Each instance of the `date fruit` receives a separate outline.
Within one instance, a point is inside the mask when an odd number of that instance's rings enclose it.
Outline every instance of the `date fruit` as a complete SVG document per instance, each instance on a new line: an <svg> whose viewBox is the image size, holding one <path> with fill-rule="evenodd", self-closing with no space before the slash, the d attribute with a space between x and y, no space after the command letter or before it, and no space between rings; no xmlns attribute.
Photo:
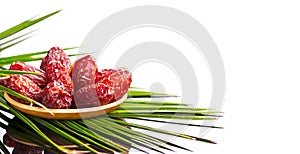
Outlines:
<svg viewBox="0 0 300 154"><path fill-rule="evenodd" d="M28 78L22 75L12 75L11 74L9 83L8 88L25 96L35 100L38 101L40 101L42 97L42 90L38 85ZM26 101L25 100L21 100L17 99L20 101L24 103L26 103Z"/></svg>
<svg viewBox="0 0 300 154"><path fill-rule="evenodd" d="M78 108L91 107L99 106L108 104L113 98L113 93L112 91L113 89L107 85L100 83L96 83L98 84L93 84L80 88L82 89L77 90L75 94L74 95L75 106Z"/></svg>
<svg viewBox="0 0 300 154"><path fill-rule="evenodd" d="M8 147L15 147L17 143L15 140L14 140L6 133L5 135L4 133L3 139L3 143Z"/></svg>
<svg viewBox="0 0 300 154"><path fill-rule="evenodd" d="M117 100L124 96L124 95L128 90L130 86L132 79L131 74L128 70L124 69L116 69L118 70L110 69L105 69L100 72L96 73L95 83L86 86L81 88L75 92L74 97L75 102L77 108L89 107L93 107L108 104Z"/></svg>
<svg viewBox="0 0 300 154"><path fill-rule="evenodd" d="M60 76L61 77L57 80L55 80L47 84L47 85L44 89L43 95L42 102L46 107L50 108L61 109L65 109L70 108L72 100L73 88L73 84L70 76L64 74Z"/></svg>
<svg viewBox="0 0 300 154"><path fill-rule="evenodd" d="M97 73L95 81L97 83L101 83L106 85L113 88L113 98L110 102L115 101L121 98L128 90L132 81L132 74L126 69L120 68L115 70L113 69L104 69L100 72Z"/></svg>
<svg viewBox="0 0 300 154"><path fill-rule="evenodd" d="M10 78L9 76L5 77L0 77L0 85L5 86L3 87L8 87L9 86Z"/></svg>
<svg viewBox="0 0 300 154"><path fill-rule="evenodd" d="M45 70L46 74L47 82L51 82L58 79L62 74L68 74L71 64L71 62L69 58L61 48L57 47L52 47L48 52L47 56L42 60L41 66L40 68Z"/></svg>
<svg viewBox="0 0 300 154"><path fill-rule="evenodd" d="M74 87L75 91L87 85L93 84L94 82L97 70L97 66L95 60L92 56L88 55L84 57L77 60L73 65L71 73L72 78L74 85Z"/></svg>
<svg viewBox="0 0 300 154"><path fill-rule="evenodd" d="M36 68L33 66L26 64L23 62L15 62L10 65L10 70L26 71L29 72L36 72L40 73L35 75L31 74L24 74L22 75L28 78L38 85L38 86L42 88L46 86L47 82L46 84L46 75L44 71L40 69Z"/></svg>

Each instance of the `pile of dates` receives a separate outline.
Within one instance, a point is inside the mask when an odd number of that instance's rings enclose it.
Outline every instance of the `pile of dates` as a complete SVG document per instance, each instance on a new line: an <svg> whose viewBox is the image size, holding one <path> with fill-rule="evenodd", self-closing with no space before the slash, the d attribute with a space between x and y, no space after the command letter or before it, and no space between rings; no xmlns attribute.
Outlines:
<svg viewBox="0 0 300 154"><path fill-rule="evenodd" d="M122 68L116 69L104 69L99 71L94 58L92 56L88 55L79 59L72 65L70 60L66 53L60 47L54 47L49 50L47 55L43 59L39 68L27 64L23 62L16 62L12 63L9 69L13 70L33 72L38 72L37 74L33 74L11 75L8 77L0 79L0 84L25 96L40 102L44 105L49 108L61 109L93 107L108 104L122 98L129 88L132 81L132 74L127 70ZM27 102L18 98L13 98L18 101L27 104Z"/></svg>

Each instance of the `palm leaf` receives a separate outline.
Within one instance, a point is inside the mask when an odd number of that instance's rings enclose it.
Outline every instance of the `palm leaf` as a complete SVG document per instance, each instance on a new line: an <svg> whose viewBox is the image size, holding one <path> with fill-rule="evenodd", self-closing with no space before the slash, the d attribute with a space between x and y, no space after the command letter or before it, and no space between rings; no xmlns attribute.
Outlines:
<svg viewBox="0 0 300 154"><path fill-rule="evenodd" d="M67 140L71 141L80 146L85 148L86 149L96 153L97 151L91 147L81 141L69 134L64 131L58 127L55 126L61 126L59 125L54 125L50 123L45 120L41 119L42 118L31 117L33 120L42 125L46 128L47 128L53 132L55 132L63 138L67 139ZM70 132L74 133L74 131L70 131L70 129L66 129ZM56 121L51 121L54 122Z"/></svg>
<svg viewBox="0 0 300 154"><path fill-rule="evenodd" d="M48 52L49 51L41 51L39 52L34 52L26 54L17 55L15 56L5 57L1 57L0 60L0 66L8 65L12 63L17 61L28 62L33 61L42 60L44 56L42 56ZM70 50L78 48L79 47L71 47L69 48L64 48L62 49L66 51ZM83 54L68 54L68 56L78 56Z"/></svg>
<svg viewBox="0 0 300 154"><path fill-rule="evenodd" d="M175 95L160 93L152 92L137 90L129 90L128 93L128 98L140 98L155 97L178 97Z"/></svg>
<svg viewBox="0 0 300 154"><path fill-rule="evenodd" d="M2 52L4 50L16 45L30 38L32 36L28 37L27 37L13 43L6 46L0 48L0 52Z"/></svg>
<svg viewBox="0 0 300 154"><path fill-rule="evenodd" d="M215 144L217 143L210 140L205 139L193 136L177 133L164 130L154 128L150 127L137 124L126 122L119 120L114 119L110 119L110 120L120 124L132 127L146 130L155 132L159 133L166 134L179 137L192 140L200 141L213 144Z"/></svg>
<svg viewBox="0 0 300 154"><path fill-rule="evenodd" d="M180 125L192 126L197 127L201 127L212 128L223 129L223 127L213 126L203 125L195 124L183 123L168 121L159 120L149 119L143 118L139 118L135 117L137 118L133 118L131 119L146 121L154 122L163 123L171 124Z"/></svg>
<svg viewBox="0 0 300 154"><path fill-rule="evenodd" d="M34 32L36 31L34 30L35 31L31 31L29 32L24 34L11 39L5 42L0 44L0 47L4 45L19 39L22 38L26 37L24 36L28 36L28 35L33 33Z"/></svg>
<svg viewBox="0 0 300 154"><path fill-rule="evenodd" d="M5 154L10 154L10 153L3 143L1 141L0 143L0 148L4 153Z"/></svg>
<svg viewBox="0 0 300 154"><path fill-rule="evenodd" d="M32 74L36 75L37 74L41 74L38 72L32 72L22 71L8 70L0 70L0 74L2 75L17 74Z"/></svg>
<svg viewBox="0 0 300 154"><path fill-rule="evenodd" d="M162 97L179 97L174 95L147 91L144 89L132 86L128 92L128 98L120 107L104 116L97 117L92 119L78 120L47 120L27 115L20 112L8 104L4 97L4 92L16 97L21 98L29 102L39 104L39 103L18 93L0 85L0 118L9 125L7 125L0 121L0 127L18 136L25 141L30 142L43 148L49 151L55 152L59 151L67 153L70 152L91 152L98 153L100 148L102 151L112 153L124 153L128 152L130 148L138 150L144 153L149 153L143 149L149 149L161 153L165 150L174 152L173 148L179 148L187 151L191 150L173 143L168 142L156 137L151 136L129 128L130 127L154 132L207 143L216 144L213 141L206 139L179 133L154 128L136 123L127 122L126 119L132 119L152 122L156 122L177 125L184 125L196 127L221 128L223 127L190 124L168 121L168 119L195 120L215 120L220 117L221 112L206 108L198 108L192 107L188 104L183 104L179 102L169 102L149 101L149 98ZM0 52L16 45L24 41L29 38L33 31L15 36L14 35L33 25L46 19L60 12L60 10L36 19L27 20L0 33L0 41L6 39L8 40L0 44ZM4 76L10 74L36 74L36 72L30 72L6 70L4 65L8 65L16 61L21 61L25 62L41 60L48 51L35 52L13 56L0 58L0 75ZM51 139L47 132L51 132L54 135L61 137L64 141L75 144L72 146L63 146ZM9 153L1 141L0 148L5 153ZM69 53L68 56L76 56L82 54L75 54ZM15 119L10 119L7 114L13 115ZM63 50L75 49L73 48L66 48ZM118 119L124 117L126 121Z"/></svg>
<svg viewBox="0 0 300 154"><path fill-rule="evenodd" d="M32 119L34 123L41 124L47 129L65 138L71 142L75 142L80 147L84 147L85 150L93 151L95 149L80 141L83 140L95 146L111 151L115 151L122 152L122 150L125 150L121 144L121 143L125 143L131 147L144 152L140 147L147 148L159 152L163 152L159 149L163 149L171 151L173 150L166 146L180 147L180 146L163 141L143 134L139 132L128 129L119 125L123 125L151 131L166 134L184 138L194 140L196 140L208 143L215 143L215 142L205 139L182 134L171 132L137 124L126 122L120 120L114 119L109 118L105 116L83 121L52 121L48 122L39 118L33 117L30 116L28 119ZM103 133L102 134L94 135L96 133L94 131ZM140 118L142 117L136 116L133 118ZM113 138L113 141L106 139ZM114 144L106 145L110 142ZM180 119L183 117L174 117ZM156 143L164 143L161 145ZM86 123L89 127L85 126ZM117 116L119 114L115 113ZM27 115L22 115L25 117ZM30 127L32 125L27 125ZM148 140L154 141L152 142ZM189 116L186 117L190 118ZM92 130L89 129L92 128Z"/></svg>
<svg viewBox="0 0 300 154"><path fill-rule="evenodd" d="M54 142L38 128L36 124L26 116L17 110L12 107L9 106L6 101L4 102L1 101L0 103L8 108L11 113L22 121L28 126L36 133L44 139L51 145L58 150L64 152L69 152L69 150L62 147L58 145Z"/></svg>
<svg viewBox="0 0 300 154"><path fill-rule="evenodd" d="M41 17L37 19L31 20L27 20L21 23L6 30L0 33L0 40L1 40L8 37L21 31L29 27L46 19L60 12L62 10L57 10L59 11L56 11Z"/></svg>
<svg viewBox="0 0 300 154"><path fill-rule="evenodd" d="M122 105L122 106L129 105L144 105L142 106L149 105L161 105L176 106L188 106L187 104L183 104L178 102L164 102L152 101L140 100L136 100L128 99L124 101ZM131 87L130 89L132 89Z"/></svg>
<svg viewBox="0 0 300 154"><path fill-rule="evenodd" d="M104 137L97 134L91 130L78 123L70 121L63 121L61 122L67 126L67 127L72 128L79 133L81 133L86 136L92 139L98 143L100 147L108 151L112 152L116 151L125 152L126 150L126 148ZM82 131L79 131L80 130ZM102 144L99 144L100 143Z"/></svg>

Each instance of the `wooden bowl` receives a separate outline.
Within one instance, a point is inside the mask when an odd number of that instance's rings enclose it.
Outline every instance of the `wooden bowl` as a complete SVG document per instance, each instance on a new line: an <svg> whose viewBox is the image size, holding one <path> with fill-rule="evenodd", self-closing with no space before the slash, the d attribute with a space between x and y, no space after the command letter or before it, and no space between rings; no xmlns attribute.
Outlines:
<svg viewBox="0 0 300 154"><path fill-rule="evenodd" d="M34 116L42 118L50 119L67 120L83 119L90 118L106 114L111 111L115 109L119 106L126 100L127 96L127 94L126 94L120 99L116 101L106 105L95 107L86 108L74 109L49 109L49 111L46 110L40 107L32 106L21 103L18 102L13 99L5 92L4 95L5 99L16 109L24 113ZM52 112L53 114L49 113Z"/></svg>

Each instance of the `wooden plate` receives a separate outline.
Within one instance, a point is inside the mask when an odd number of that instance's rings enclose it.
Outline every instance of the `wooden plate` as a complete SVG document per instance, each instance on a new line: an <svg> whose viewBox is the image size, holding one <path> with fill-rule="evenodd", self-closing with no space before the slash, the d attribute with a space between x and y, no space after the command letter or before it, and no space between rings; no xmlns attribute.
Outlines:
<svg viewBox="0 0 300 154"><path fill-rule="evenodd" d="M116 101L109 104L103 106L86 108L74 109L49 109L53 114L53 115L48 111L40 107L37 107L28 105L21 103L18 102L13 99L5 92L4 95L5 99L15 108L20 111L27 114L42 118L51 119L68 120L83 119L90 118L106 114L111 111L115 109L125 101L127 97L127 93L120 99Z"/></svg>

